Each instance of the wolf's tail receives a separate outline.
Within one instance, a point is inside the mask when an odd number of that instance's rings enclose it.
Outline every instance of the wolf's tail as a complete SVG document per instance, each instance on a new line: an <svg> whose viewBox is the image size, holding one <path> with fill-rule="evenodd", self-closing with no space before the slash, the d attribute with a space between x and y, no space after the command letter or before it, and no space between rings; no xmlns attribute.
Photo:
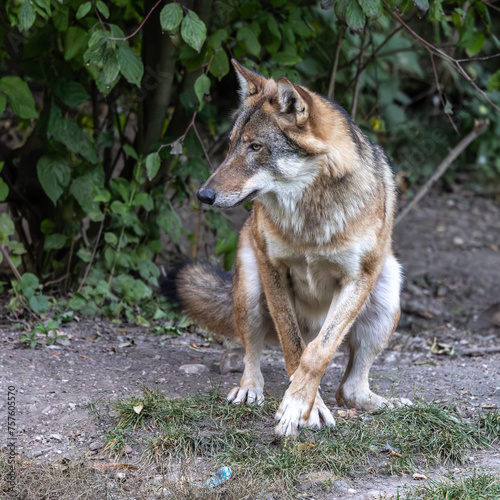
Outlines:
<svg viewBox="0 0 500 500"><path fill-rule="evenodd" d="M223 271L206 262L192 262L188 261L169 271L161 283L161 292L171 304L178 306L188 314L190 318L213 332L226 336L237 336L233 314L232 281L232 273Z"/></svg>

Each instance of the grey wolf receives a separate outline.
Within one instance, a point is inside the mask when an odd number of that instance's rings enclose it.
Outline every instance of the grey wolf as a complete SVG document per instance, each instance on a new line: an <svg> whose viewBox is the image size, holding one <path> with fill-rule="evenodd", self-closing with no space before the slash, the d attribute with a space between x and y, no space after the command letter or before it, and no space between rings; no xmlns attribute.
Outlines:
<svg viewBox="0 0 500 500"><path fill-rule="evenodd" d="M350 349L348 366L336 394L337 402L348 407L371 411L380 407L410 404L409 400L387 399L370 391L369 371L376 357L387 344L399 321L401 269L390 248L396 197L393 177L386 155L380 147L372 143L340 106L285 78L267 79L233 61L241 87L241 101L230 136L227 157L200 189L197 195L202 202L221 208L234 207L248 200L254 200L253 211L240 231L234 276L217 271L209 264L189 263L179 270L173 284L182 306L193 318L219 334L239 336L245 350L245 368L239 386L232 389L227 398L230 403L261 403L264 398L264 381L260 367L260 354L266 341L277 337L281 343L290 383L276 415L276 434L296 435L302 427L334 426L334 419L319 393L320 382L335 352L345 339Z"/></svg>

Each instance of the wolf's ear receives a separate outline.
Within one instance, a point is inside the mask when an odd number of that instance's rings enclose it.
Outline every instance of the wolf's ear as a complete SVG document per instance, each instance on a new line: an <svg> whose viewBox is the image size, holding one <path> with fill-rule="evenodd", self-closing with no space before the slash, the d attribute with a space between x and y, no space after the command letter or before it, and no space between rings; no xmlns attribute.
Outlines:
<svg viewBox="0 0 500 500"><path fill-rule="evenodd" d="M243 100L244 99L249 96L256 94L262 90L266 82L266 79L260 75L249 70L241 65L233 58L231 61L236 71L237 75L240 85L240 94Z"/></svg>
<svg viewBox="0 0 500 500"><path fill-rule="evenodd" d="M299 86L295 85L286 78L282 76L277 83L278 88L277 97L279 106L281 113L294 116L297 126L303 126L308 121L311 112L312 100L310 95L306 90Z"/></svg>

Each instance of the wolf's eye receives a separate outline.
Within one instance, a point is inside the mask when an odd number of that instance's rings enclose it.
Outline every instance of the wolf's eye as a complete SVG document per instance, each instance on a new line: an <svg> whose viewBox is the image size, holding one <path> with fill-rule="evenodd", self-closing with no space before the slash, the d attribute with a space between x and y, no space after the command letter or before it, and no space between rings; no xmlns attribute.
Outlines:
<svg viewBox="0 0 500 500"><path fill-rule="evenodd" d="M250 149L253 151L257 151L256 152L261 150L263 146L257 143L253 143L250 145Z"/></svg>

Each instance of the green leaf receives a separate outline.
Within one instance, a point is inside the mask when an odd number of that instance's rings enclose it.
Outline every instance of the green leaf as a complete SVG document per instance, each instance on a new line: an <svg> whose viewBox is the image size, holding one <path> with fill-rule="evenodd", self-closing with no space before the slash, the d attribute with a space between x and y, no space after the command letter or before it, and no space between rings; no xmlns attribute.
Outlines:
<svg viewBox="0 0 500 500"><path fill-rule="evenodd" d="M469 42L466 47L466 52L469 57L472 57L482 50L485 40L485 34L479 31L472 32L471 38Z"/></svg>
<svg viewBox="0 0 500 500"><path fill-rule="evenodd" d="M254 1L246 1L240 5L240 14L242 19L249 19L253 18L256 14L262 10L262 6L260 2Z"/></svg>
<svg viewBox="0 0 500 500"><path fill-rule="evenodd" d="M41 295L33 295L29 300L29 305L30 307L35 313L40 314L46 313L49 307L49 302L47 298L45 296Z"/></svg>
<svg viewBox="0 0 500 500"><path fill-rule="evenodd" d="M69 307L74 310L79 310L86 306L87 304L87 300L80 294L76 294L75 297L71 298L69 301Z"/></svg>
<svg viewBox="0 0 500 500"><path fill-rule="evenodd" d="M498 70L490 77L488 85L488 92L492 92L496 90L500 91L500 70Z"/></svg>
<svg viewBox="0 0 500 500"><path fill-rule="evenodd" d="M153 198L147 193L144 192L137 194L134 199L132 205L135 206L142 206L147 212L151 211L154 207L154 203Z"/></svg>
<svg viewBox="0 0 500 500"><path fill-rule="evenodd" d="M174 31L180 24L183 18L183 10L180 4L175 3L171 3L164 6L160 13L160 20L161 26L163 31L170 32Z"/></svg>
<svg viewBox="0 0 500 500"><path fill-rule="evenodd" d="M18 13L19 19L20 24L23 30L27 31L31 28L35 20L35 13L31 4L30 0L25 0L21 6Z"/></svg>
<svg viewBox="0 0 500 500"><path fill-rule="evenodd" d="M288 50L280 52L274 54L273 58L275 62L281 65L286 66L293 66L302 60L301 56L298 55L297 52L288 48Z"/></svg>
<svg viewBox="0 0 500 500"><path fill-rule="evenodd" d="M213 56L212 62L210 66L210 73L220 81L222 77L228 74L230 69L229 64L229 60L227 55L224 49L220 48L221 49L216 50Z"/></svg>
<svg viewBox="0 0 500 500"><path fill-rule="evenodd" d="M76 15L76 19L80 19L84 17L88 14L91 9L92 5L91 2L86 2L82 4L81 4L78 9Z"/></svg>
<svg viewBox="0 0 500 500"><path fill-rule="evenodd" d="M382 14L383 10L382 0L358 0L361 7L365 15L369 18L375 18Z"/></svg>
<svg viewBox="0 0 500 500"><path fill-rule="evenodd" d="M349 2L346 11L346 16L345 20L352 32L361 32L363 29L366 21L366 17L357 0L353 0Z"/></svg>
<svg viewBox="0 0 500 500"><path fill-rule="evenodd" d="M86 248L80 248L77 253L77 255L81 260L85 262L89 262L91 258L92 254L92 252L90 249Z"/></svg>
<svg viewBox="0 0 500 500"><path fill-rule="evenodd" d="M140 56L133 51L126 43L119 43L117 56L121 74L125 77L127 81L140 87L144 71L144 67Z"/></svg>
<svg viewBox="0 0 500 500"><path fill-rule="evenodd" d="M21 280L21 285L24 293L24 289L28 289L30 288L34 290L39 287L39 281L36 275L35 275L31 273L27 272L22 275Z"/></svg>
<svg viewBox="0 0 500 500"><path fill-rule="evenodd" d="M197 79L194 86L194 90L197 97L200 103L200 110L204 103L204 95L209 94L211 81L205 74L201 74Z"/></svg>
<svg viewBox="0 0 500 500"><path fill-rule="evenodd" d="M69 8L63 5L59 7L54 13L53 18L54 25L59 32L64 33L68 29L69 23Z"/></svg>
<svg viewBox="0 0 500 500"><path fill-rule="evenodd" d="M123 146L123 150L127 156L128 156L135 159L136 160L140 159L139 158L136 151L135 150L130 144L124 144Z"/></svg>
<svg viewBox="0 0 500 500"><path fill-rule="evenodd" d="M72 184L71 182L70 192L74 197L85 212L88 213L98 209L98 206L94 200L94 184L95 182L92 176L88 175L83 175L73 180Z"/></svg>
<svg viewBox="0 0 500 500"><path fill-rule="evenodd" d="M101 0L97 0L96 4L97 8L99 11L106 19L109 18L110 13L108 8L105 3Z"/></svg>
<svg viewBox="0 0 500 500"><path fill-rule="evenodd" d="M35 108L35 104L33 96L26 82L16 76L7 76L0 79L0 88L7 96L12 110L20 117L26 119L36 118L38 116Z"/></svg>
<svg viewBox="0 0 500 500"><path fill-rule="evenodd" d="M9 236L13 235L15 231L15 227L13 222L8 213L0 213L0 243L5 243L9 241Z"/></svg>
<svg viewBox="0 0 500 500"><path fill-rule="evenodd" d="M115 200L111 205L111 211L115 214L122 215L128 213L129 209L127 205L117 200Z"/></svg>
<svg viewBox="0 0 500 500"><path fill-rule="evenodd" d="M212 60L212 64L210 66L210 73L214 76L220 80L229 73L229 60L225 50L221 48L215 51L214 56Z"/></svg>
<svg viewBox="0 0 500 500"><path fill-rule="evenodd" d="M37 172L39 180L44 190L55 206L57 201L64 192L64 188L68 186L71 178L71 169L67 164L65 159L61 155L55 154L49 154L40 158L37 164Z"/></svg>
<svg viewBox="0 0 500 500"><path fill-rule="evenodd" d="M65 34L64 43L64 59L68 61L82 55L85 50L87 46L88 33L80 27L71 26L73 27L69 27Z"/></svg>
<svg viewBox="0 0 500 500"><path fill-rule="evenodd" d="M181 28L181 34L184 41L191 47L199 53L206 38L206 25L201 21L196 13L190 10L188 10L187 14L182 21Z"/></svg>
<svg viewBox="0 0 500 500"><path fill-rule="evenodd" d="M429 1L427 0L413 0L414 5L418 8L417 9L423 13L427 12L427 11L429 8Z"/></svg>
<svg viewBox="0 0 500 500"><path fill-rule="evenodd" d="M68 238L67 237L66 235L60 233L56 233L51 235L46 236L44 244L44 249L47 250L56 249L60 249L64 247Z"/></svg>
<svg viewBox="0 0 500 500"><path fill-rule="evenodd" d="M64 79L60 80L58 85L54 85L53 89L57 96L61 99L63 103L70 107L77 106L81 104L90 98L89 95L81 84L75 81L71 81Z"/></svg>
<svg viewBox="0 0 500 500"><path fill-rule="evenodd" d="M238 30L237 35L237 41L240 42L249 53L256 56L259 56L261 50L261 46L256 35L252 29L248 26L242 28Z"/></svg>
<svg viewBox="0 0 500 500"><path fill-rule="evenodd" d="M118 239L116 235L114 233L110 232L106 232L104 235L105 242L115 247L118 242Z"/></svg>
<svg viewBox="0 0 500 500"><path fill-rule="evenodd" d="M148 155L145 159L147 176L150 181L156 176L161 165L161 161L159 153L155 152Z"/></svg>
<svg viewBox="0 0 500 500"><path fill-rule="evenodd" d="M6 95L2 93L1 95L0 93L0 114L1 114L5 111L7 103L7 99Z"/></svg>
<svg viewBox="0 0 500 500"><path fill-rule="evenodd" d="M0 178L0 202L4 202L6 200L9 193L9 188L8 186L2 178Z"/></svg>

